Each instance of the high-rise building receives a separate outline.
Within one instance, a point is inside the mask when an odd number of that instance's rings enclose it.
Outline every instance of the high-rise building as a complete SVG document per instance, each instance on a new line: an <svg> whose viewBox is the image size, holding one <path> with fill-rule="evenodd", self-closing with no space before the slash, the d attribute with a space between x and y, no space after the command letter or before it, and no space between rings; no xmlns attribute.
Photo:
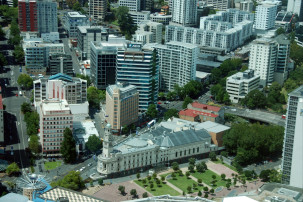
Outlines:
<svg viewBox="0 0 303 202"><path fill-rule="evenodd" d="M292 12L298 15L299 17L299 21L303 21L303 4L302 0L288 0L287 9L288 12Z"/></svg>
<svg viewBox="0 0 303 202"><path fill-rule="evenodd" d="M37 15L38 21L38 30L40 34L43 33L58 32L58 28L57 11L57 2L53 0L38 0L37 3L37 9L38 17Z"/></svg>
<svg viewBox="0 0 303 202"><path fill-rule="evenodd" d="M37 8L37 4L36 0L19 0L18 3L18 16L19 28L21 32L24 32L29 31L34 32L38 31L38 21Z"/></svg>
<svg viewBox="0 0 303 202"><path fill-rule="evenodd" d="M107 41L108 39L108 29L106 29L100 26L78 26L77 29L78 29L77 36L77 46L80 52L81 56L81 60L85 60L90 59L90 54L91 50L90 46L90 42L94 42Z"/></svg>
<svg viewBox="0 0 303 202"><path fill-rule="evenodd" d="M198 46L192 44L177 42L170 42L164 45L157 45L156 48L158 54L160 70L160 89L167 91L172 91L175 85L177 84L182 87L191 80L195 80L196 74L196 67L198 50Z"/></svg>
<svg viewBox="0 0 303 202"><path fill-rule="evenodd" d="M275 25L275 19L277 12L277 7L276 5L264 4L260 4L262 5L258 5L256 9L255 22L255 29L263 30L267 30L273 28Z"/></svg>
<svg viewBox="0 0 303 202"><path fill-rule="evenodd" d="M147 43L157 43L161 44L162 42L162 28L164 26L160 23L149 21L142 21L138 26L138 28L136 32L133 36L133 41L138 42L142 42L143 44L143 45ZM150 40L147 40L148 38L150 35Z"/></svg>
<svg viewBox="0 0 303 202"><path fill-rule="evenodd" d="M70 104L81 104L87 102L87 81L79 78L74 78L60 73L46 78L41 78L34 81L34 103L36 107L40 105L40 103L44 100L50 99L65 100Z"/></svg>
<svg viewBox="0 0 303 202"><path fill-rule="evenodd" d="M105 17L107 13L107 0L90 0L89 3L89 17L97 21L104 21Z"/></svg>
<svg viewBox="0 0 303 202"><path fill-rule="evenodd" d="M127 83L118 83L114 85L109 85L106 89L106 121L112 125L112 129L119 130L124 126L137 122L138 118L139 106L139 94L136 87Z"/></svg>
<svg viewBox="0 0 303 202"><path fill-rule="evenodd" d="M197 0L173 0L172 22L184 26L192 26L196 25L197 21Z"/></svg>
<svg viewBox="0 0 303 202"><path fill-rule="evenodd" d="M152 11L154 7L154 0L141 0L141 4L140 2L141 6L141 10Z"/></svg>
<svg viewBox="0 0 303 202"><path fill-rule="evenodd" d="M283 151L282 160L282 183L290 185L299 188L303 188L303 178L302 174L303 166L302 156L303 152L303 85L298 88L289 94L287 107L288 106L286 121L285 130Z"/></svg>
<svg viewBox="0 0 303 202"><path fill-rule="evenodd" d="M119 6L123 6L128 7L129 11L136 12L142 11L141 10L141 0L119 0Z"/></svg>
<svg viewBox="0 0 303 202"><path fill-rule="evenodd" d="M254 6L252 1L248 0L250 1L245 1L239 2L240 4L240 10L251 12L253 11L253 6Z"/></svg>
<svg viewBox="0 0 303 202"><path fill-rule="evenodd" d="M222 11L229 9L227 8L231 8L231 0L206 0L206 4L208 5L212 5L214 9L219 10L224 10Z"/></svg>
<svg viewBox="0 0 303 202"><path fill-rule="evenodd" d="M73 128L73 117L70 109L66 100L45 100L39 105L40 109L40 140L42 147L42 153L44 157L56 157L61 156L60 152L61 144L64 138L64 129L69 128L72 132Z"/></svg>
<svg viewBox="0 0 303 202"><path fill-rule="evenodd" d="M58 73L60 73L65 74L70 76L74 76L73 65L73 63L71 55L63 54L53 54L55 55L51 55L49 59L49 65L48 72L50 75L54 75Z"/></svg>
<svg viewBox="0 0 303 202"><path fill-rule="evenodd" d="M82 13L76 12L68 12L65 14L64 23L64 27L69 37L77 37L77 30L78 32L77 26L85 26L88 24L89 20L87 17L87 16L80 14Z"/></svg>
<svg viewBox="0 0 303 202"><path fill-rule="evenodd" d="M143 50L141 44L129 44L125 50L118 50L117 57L117 64L116 81L122 83L128 83L132 85L136 86L139 93L139 111L146 111L150 104L156 104L158 96L159 74L159 68L157 56L156 52L153 50Z"/></svg>
<svg viewBox="0 0 303 202"><path fill-rule="evenodd" d="M117 53L118 49L124 49L126 45L127 41L124 39L115 39L108 38L110 39L106 42L91 42L91 59L90 57L91 65L91 75L92 83L99 89L106 89L107 85L112 85L116 83L116 63Z"/></svg>

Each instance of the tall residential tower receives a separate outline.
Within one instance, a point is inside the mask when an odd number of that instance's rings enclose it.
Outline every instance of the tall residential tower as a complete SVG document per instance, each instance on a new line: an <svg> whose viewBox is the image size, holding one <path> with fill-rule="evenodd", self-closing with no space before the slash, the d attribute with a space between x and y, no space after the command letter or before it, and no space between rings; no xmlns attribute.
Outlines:
<svg viewBox="0 0 303 202"><path fill-rule="evenodd" d="M197 21L197 0L174 0L173 3L172 22L184 26L192 26L196 25Z"/></svg>

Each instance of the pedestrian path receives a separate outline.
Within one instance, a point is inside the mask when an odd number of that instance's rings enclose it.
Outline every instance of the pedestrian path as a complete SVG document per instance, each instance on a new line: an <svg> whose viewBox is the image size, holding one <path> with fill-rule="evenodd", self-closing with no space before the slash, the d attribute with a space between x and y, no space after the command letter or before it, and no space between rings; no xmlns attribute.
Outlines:
<svg viewBox="0 0 303 202"><path fill-rule="evenodd" d="M181 194L184 192L179 188L174 185L166 180L166 182L165 180L166 184Z"/></svg>

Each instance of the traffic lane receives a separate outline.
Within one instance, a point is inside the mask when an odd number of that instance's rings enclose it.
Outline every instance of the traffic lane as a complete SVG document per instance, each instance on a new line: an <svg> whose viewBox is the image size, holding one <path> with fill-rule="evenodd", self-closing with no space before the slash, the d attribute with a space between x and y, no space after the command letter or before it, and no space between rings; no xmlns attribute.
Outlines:
<svg viewBox="0 0 303 202"><path fill-rule="evenodd" d="M76 74L81 74L81 69L80 65L78 61L78 59L76 55L75 51L71 51L69 47L68 42L69 38L62 38L62 39L64 46L64 51L68 54L72 56L73 65L74 71Z"/></svg>

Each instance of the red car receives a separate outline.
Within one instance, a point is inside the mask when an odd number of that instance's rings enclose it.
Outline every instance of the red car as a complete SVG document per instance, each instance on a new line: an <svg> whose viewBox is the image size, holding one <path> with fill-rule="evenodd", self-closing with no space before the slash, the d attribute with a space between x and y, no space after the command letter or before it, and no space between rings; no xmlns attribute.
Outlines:
<svg viewBox="0 0 303 202"><path fill-rule="evenodd" d="M163 104L160 102L158 102L158 104Z"/></svg>
<svg viewBox="0 0 303 202"><path fill-rule="evenodd" d="M18 97L18 94L16 94L16 97Z"/></svg>

